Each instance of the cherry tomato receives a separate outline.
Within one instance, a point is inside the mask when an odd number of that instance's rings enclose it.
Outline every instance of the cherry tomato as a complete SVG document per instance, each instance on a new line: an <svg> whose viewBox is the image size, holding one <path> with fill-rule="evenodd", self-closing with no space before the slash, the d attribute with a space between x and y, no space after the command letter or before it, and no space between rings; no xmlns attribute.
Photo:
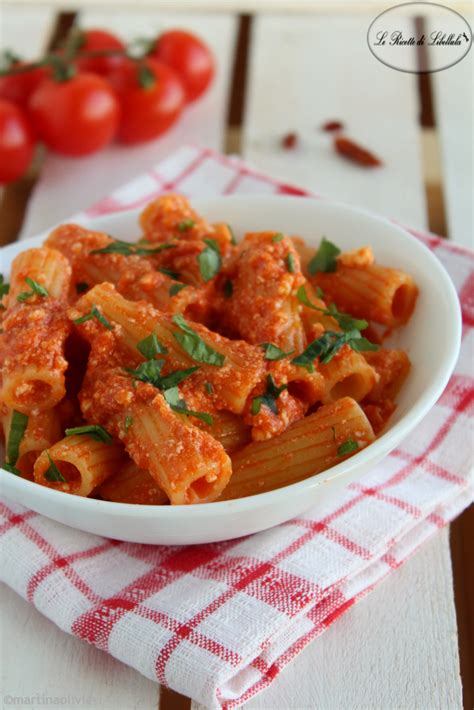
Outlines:
<svg viewBox="0 0 474 710"><path fill-rule="evenodd" d="M181 81L171 68L158 61L148 58L139 62L129 61L118 71L110 75L109 81L117 93L121 107L121 117L118 133L119 140L125 143L135 143L153 139L166 131L178 118L185 104L185 94Z"/></svg>
<svg viewBox="0 0 474 710"><path fill-rule="evenodd" d="M24 111L11 102L0 99L0 183L6 183L17 179L26 171L33 157L34 145L33 134Z"/></svg>
<svg viewBox="0 0 474 710"><path fill-rule="evenodd" d="M27 107L29 98L38 85L45 77L48 70L44 67L39 67L31 70L15 74L0 76L0 98L13 102L19 105L23 108ZM26 62L15 62L10 65L13 70L22 67Z"/></svg>
<svg viewBox="0 0 474 710"><path fill-rule="evenodd" d="M103 50L121 50L125 53L125 46L123 42L114 35L104 30L96 29L88 29L90 30L79 31L74 37L73 42L77 36L78 52L93 52ZM119 67L126 61L125 55L115 54L93 57L77 57L75 61L76 65L81 72L90 72L99 74L105 76Z"/></svg>
<svg viewBox="0 0 474 710"><path fill-rule="evenodd" d="M155 57L174 69L181 79L185 88L188 101L193 101L203 94L214 77L214 61L211 51L201 39L191 33L180 30L170 30L162 34L158 39L150 56Z"/></svg>
<svg viewBox="0 0 474 710"><path fill-rule="evenodd" d="M29 106L31 118L40 138L53 150L68 155L84 155L95 152L109 143L115 136L119 119L119 106L113 91L109 85L103 78L91 73L83 73L63 81L52 78L43 81L32 95Z"/></svg>

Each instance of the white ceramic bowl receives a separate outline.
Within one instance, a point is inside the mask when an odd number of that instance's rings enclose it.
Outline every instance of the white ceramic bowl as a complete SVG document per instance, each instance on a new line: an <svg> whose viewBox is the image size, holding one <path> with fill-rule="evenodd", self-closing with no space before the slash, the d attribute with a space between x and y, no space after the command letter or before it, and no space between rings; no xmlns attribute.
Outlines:
<svg viewBox="0 0 474 710"><path fill-rule="evenodd" d="M179 544L202 543L224 540L256 532L274 526L334 497L340 488L360 478L398 444L415 427L441 394L455 365L460 346L461 322L458 298L447 273L430 251L419 241L391 222L342 204L294 197L254 196L235 196L193 200L195 208L212 222L229 222L239 237L247 231L276 230L303 237L316 247L323 235L344 249L372 244L378 262L405 270L413 276L419 287L420 294L414 315L407 326L394 334L389 344L407 349L412 361L412 371L398 398L398 407L385 433L371 445L352 457L324 472L279 490L237 500L192 506L147 506L114 503L79 497L53 490L19 478L1 470L1 491L8 498L64 524L111 538L142 543ZM82 224L131 242L138 237L137 210L91 220ZM44 235L0 249L0 273L8 274L11 262L17 253L42 242Z"/></svg>

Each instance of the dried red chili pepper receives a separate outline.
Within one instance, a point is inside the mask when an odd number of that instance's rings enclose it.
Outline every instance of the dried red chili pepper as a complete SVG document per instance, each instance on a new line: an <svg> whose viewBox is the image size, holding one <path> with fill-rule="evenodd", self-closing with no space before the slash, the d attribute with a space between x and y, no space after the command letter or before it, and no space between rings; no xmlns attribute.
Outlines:
<svg viewBox="0 0 474 710"><path fill-rule="evenodd" d="M333 132L341 130L344 128L344 124L342 122L336 121L329 121L325 123L321 126L321 130L328 132Z"/></svg>
<svg viewBox="0 0 474 710"><path fill-rule="evenodd" d="M382 165L382 161L375 155L366 149L360 146L348 138L343 136L334 136L334 146L337 152L346 158L362 166L369 167L374 167Z"/></svg>
<svg viewBox="0 0 474 710"><path fill-rule="evenodd" d="M296 147L298 142L298 135L294 132L293 132L286 134L281 140L281 146L286 149L292 149Z"/></svg>

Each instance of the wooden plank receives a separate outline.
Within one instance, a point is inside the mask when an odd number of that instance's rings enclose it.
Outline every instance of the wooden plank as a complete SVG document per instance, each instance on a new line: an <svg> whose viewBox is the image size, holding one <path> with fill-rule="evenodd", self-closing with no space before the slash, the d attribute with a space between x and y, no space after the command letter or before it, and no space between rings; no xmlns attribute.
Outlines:
<svg viewBox="0 0 474 710"><path fill-rule="evenodd" d="M473 137L474 115L474 55L472 50L464 60L449 69L431 74L437 127L440 136L444 194L448 225L448 236L457 243L472 249L474 245L474 214L472 192L474 173L474 146Z"/></svg>
<svg viewBox="0 0 474 710"><path fill-rule="evenodd" d="M29 604L8 587L2 583L0 600L2 648L2 697L5 707L33 707L52 706L89 708L103 708L155 710L158 700L158 686L107 654L61 631ZM15 702L6 698L18 698Z"/></svg>
<svg viewBox="0 0 474 710"><path fill-rule="evenodd" d="M461 689L457 659L456 626L452 596L452 579L449 573L439 575L439 569L449 570L449 548L448 531L444 530L415 554L408 562L344 615L291 664L268 690L245 705L246 710L286 710L290 708L319 708L323 710L378 710L382 708L429 708L433 710L459 710L462 706Z"/></svg>
<svg viewBox="0 0 474 710"><path fill-rule="evenodd" d="M371 16L353 17L282 17L256 17L253 33L250 75L243 151L245 157L268 172L322 194L388 215L419 228L426 227L426 214L419 145L417 81L415 76L391 70L376 60L368 49L365 38ZM349 135L381 156L386 165L376 169L365 169L349 163L333 152L330 135L320 130L320 125L331 119L344 121ZM300 146L291 151L281 148L280 139L291 130L300 135Z"/></svg>
<svg viewBox="0 0 474 710"><path fill-rule="evenodd" d="M161 159L185 142L194 142L217 149L223 148L227 111L227 105L237 24L237 18L233 16L197 15L182 17L149 10L142 13L117 13L90 11L82 14L82 24L86 27L106 27L127 39L152 35L167 27L183 26L199 34L209 44L218 60L218 69L214 84L206 95L188 107L177 125L162 137L154 141L132 147L114 145L95 155L80 159L67 158L51 154L46 158L41 175L29 205L21 236L30 236L49 227L88 206Z"/></svg>

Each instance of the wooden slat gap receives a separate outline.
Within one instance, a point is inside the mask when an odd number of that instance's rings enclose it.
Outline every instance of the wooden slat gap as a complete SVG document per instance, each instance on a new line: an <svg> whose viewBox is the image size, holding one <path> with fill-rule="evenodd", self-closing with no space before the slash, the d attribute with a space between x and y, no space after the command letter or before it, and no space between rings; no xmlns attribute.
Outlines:
<svg viewBox="0 0 474 710"><path fill-rule="evenodd" d="M241 133L245 109L245 101L247 81L247 74L252 26L252 15L248 14L243 14L239 16L239 24L231 82L230 83L231 88L229 102L229 108L227 118L227 129L224 149L226 153L241 153Z"/></svg>

